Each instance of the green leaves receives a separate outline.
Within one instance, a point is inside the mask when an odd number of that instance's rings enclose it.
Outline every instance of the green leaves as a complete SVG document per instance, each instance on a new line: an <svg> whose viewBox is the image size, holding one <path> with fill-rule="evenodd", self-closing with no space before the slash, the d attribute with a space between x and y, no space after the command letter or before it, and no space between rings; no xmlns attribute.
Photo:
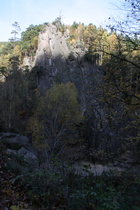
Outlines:
<svg viewBox="0 0 140 210"><path fill-rule="evenodd" d="M41 25L31 25L25 30L27 31L22 32L21 36L21 40L24 41L29 41L33 40L34 37L38 36L39 32L41 31L43 26Z"/></svg>
<svg viewBox="0 0 140 210"><path fill-rule="evenodd" d="M31 25L25 30L27 31L22 32L21 35L21 43L20 41L21 51L23 53L28 52L29 56L30 55L33 53L35 53L38 45L38 38L39 32L43 30L44 26L45 25L39 24L41 25Z"/></svg>

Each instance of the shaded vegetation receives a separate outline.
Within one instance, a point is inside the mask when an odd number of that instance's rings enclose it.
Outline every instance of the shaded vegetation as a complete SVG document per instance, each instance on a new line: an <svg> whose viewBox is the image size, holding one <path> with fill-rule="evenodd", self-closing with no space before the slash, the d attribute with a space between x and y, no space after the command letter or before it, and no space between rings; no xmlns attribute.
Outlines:
<svg viewBox="0 0 140 210"><path fill-rule="evenodd" d="M1 164L0 172L2 176L0 178L2 189L1 196L1 207L3 208L7 207L11 209L19 209L23 208L34 209L68 209L72 210L77 209L81 210L88 209L96 209L113 210L130 209L130 208L135 210L140 208L140 182L139 177L135 176L132 174L123 173L122 175L116 176L111 172L109 173L105 173L101 176L96 176L96 177L89 173L89 176L84 177L79 175L75 175L74 169L71 168L71 164L65 164L54 159L50 162L49 166L39 171L32 173L26 170L21 174L17 169L16 164L11 167L9 166L7 158L4 152L4 147L5 146L1 145L1 154L0 158ZM85 171L88 169L84 166L83 169Z"/></svg>
<svg viewBox="0 0 140 210"><path fill-rule="evenodd" d="M78 89L76 85L71 82L64 84L56 83L52 82L50 86L43 90L40 89L40 81L46 75L42 66L34 66L31 70L26 65L22 70L21 65L25 57L34 57L38 48L38 39L39 33L43 31L48 23L37 25L30 25L21 36L21 40L17 40L18 26L16 21L15 24L14 37L10 42L0 43L0 79L2 78L0 85L0 132L14 132L26 135L28 131L32 138L32 142L37 152L40 163L40 169L38 169L32 174L27 166L22 171L18 162L22 163L22 158L20 161L16 155L10 159L5 153L6 148L1 143L0 160L1 165L0 172L3 178L0 178L2 189L1 197L3 208L20 209L24 208L33 209L68 209L72 210L99 209L107 210L122 209L132 209L136 210L140 209L140 178L133 173L112 174L114 173L104 173L99 177L89 173L89 176L77 175L68 160L73 157L71 151L76 154L81 150L83 151L82 158L90 161L94 163L99 162L104 163L116 158L130 150L137 164L140 162L140 65L139 61L140 55L140 35L137 26L140 20L138 15L140 10L140 6L139 1L133 0L132 1L126 0L129 11L127 22L120 22L115 26L110 26L111 32L101 27L97 27L91 23L86 26L82 23L75 22L71 25L66 25L62 24L61 17L56 18L53 23L58 31L64 35L68 33L67 43L71 52L68 57L69 62L75 61L74 49L82 49L84 53L83 60L79 62L79 66L85 64L90 68L95 67L95 71L96 75L92 73L88 75L83 70L83 86ZM84 111L79 101L80 88L84 90L85 98L83 102L85 106ZM132 24L132 20L137 21L132 31L128 30ZM97 74L100 70L103 74ZM58 72L59 78L62 72ZM87 170L86 166L83 170ZM69 154L71 157L67 158Z"/></svg>

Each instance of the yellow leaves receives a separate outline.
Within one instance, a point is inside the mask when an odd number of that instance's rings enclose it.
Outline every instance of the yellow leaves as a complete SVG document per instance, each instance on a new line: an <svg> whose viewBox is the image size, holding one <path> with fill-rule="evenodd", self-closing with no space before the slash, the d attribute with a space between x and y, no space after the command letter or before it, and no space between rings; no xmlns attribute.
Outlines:
<svg viewBox="0 0 140 210"><path fill-rule="evenodd" d="M1 55L0 58L0 67L4 66L8 66L9 62L10 54L6 54L8 55Z"/></svg>
<svg viewBox="0 0 140 210"><path fill-rule="evenodd" d="M13 50L13 55L15 56L19 56L20 54L20 49L19 45L15 45L14 49Z"/></svg>
<svg viewBox="0 0 140 210"><path fill-rule="evenodd" d="M28 127L27 126L28 131L33 133L33 139L35 146L37 146L41 148L48 146L47 142L51 139L57 139L57 135L59 136L63 135L64 130L75 122L76 123L82 119L82 115L79 111L79 106L77 98L77 92L76 88L73 83L69 83L65 84L56 84L46 92L46 95L42 97L38 101L37 107L35 111L34 110L34 115L30 118L29 122Z"/></svg>
<svg viewBox="0 0 140 210"><path fill-rule="evenodd" d="M84 29L85 31L84 26L84 24L79 24L77 29L76 30L76 35L78 40L83 40L84 34Z"/></svg>
<svg viewBox="0 0 140 210"><path fill-rule="evenodd" d="M4 44L3 46L0 42L0 48L1 50L4 46Z"/></svg>
<svg viewBox="0 0 140 210"><path fill-rule="evenodd" d="M70 119L73 112L76 114L77 109L78 107L77 96L77 92L73 84L69 83L67 84L54 85L51 89L47 91L46 96L45 98L42 98L42 100L40 103L42 104L42 108L46 109L46 111L49 110L52 115L60 114L59 115L60 119L63 121Z"/></svg>
<svg viewBox="0 0 140 210"><path fill-rule="evenodd" d="M115 33L113 33L109 36L108 37L108 45L111 52L113 52L118 48L116 48L118 44L118 39Z"/></svg>
<svg viewBox="0 0 140 210"><path fill-rule="evenodd" d="M74 39L73 38L70 42L70 44L74 45L75 43L76 45L76 40Z"/></svg>
<svg viewBox="0 0 140 210"><path fill-rule="evenodd" d="M38 37L34 37L32 41L32 44L36 49L38 45Z"/></svg>
<svg viewBox="0 0 140 210"><path fill-rule="evenodd" d="M140 56L140 50L133 50L131 53L132 58Z"/></svg>

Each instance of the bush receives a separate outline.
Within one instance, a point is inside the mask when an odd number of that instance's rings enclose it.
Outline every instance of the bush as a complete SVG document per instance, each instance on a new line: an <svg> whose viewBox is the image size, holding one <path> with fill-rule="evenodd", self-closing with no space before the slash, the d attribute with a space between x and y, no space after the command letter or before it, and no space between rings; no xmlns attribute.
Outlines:
<svg viewBox="0 0 140 210"><path fill-rule="evenodd" d="M124 174L118 178L112 174L105 174L99 177L95 177L91 174L86 177L78 176L72 171L70 167L67 167L61 163L60 164L56 161L44 171L40 171L35 174L27 174L24 181L24 186L29 193L29 197L32 201L36 208L44 209L51 209L55 208L60 209L76 210L94 209L101 210L99 209L108 210L113 210L124 209L128 210L130 209L134 210L139 209L140 205L139 198L140 188L140 184L136 183L135 177L128 175Z"/></svg>

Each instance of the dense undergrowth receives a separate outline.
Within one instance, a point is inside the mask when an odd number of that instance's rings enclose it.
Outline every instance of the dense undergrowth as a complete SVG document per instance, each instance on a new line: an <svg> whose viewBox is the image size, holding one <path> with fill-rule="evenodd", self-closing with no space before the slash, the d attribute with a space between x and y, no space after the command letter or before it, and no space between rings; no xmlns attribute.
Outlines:
<svg viewBox="0 0 140 210"><path fill-rule="evenodd" d="M124 174L121 176L116 177L111 174L105 174L99 177L94 177L92 174L87 177L77 176L72 173L66 174L59 171L54 173L50 173L50 171L45 171L43 172L38 172L35 174L30 174L26 175L23 182L25 187L28 192L29 197L32 201L36 208L47 209L68 209L73 210L78 209L76 210L94 209L98 210L102 209L106 210L110 209L114 210L119 209L140 209L140 203L139 199L140 191L140 184L136 181L135 177Z"/></svg>
<svg viewBox="0 0 140 210"><path fill-rule="evenodd" d="M1 147L1 166L0 171L1 175L1 183L2 189L0 197L2 202L1 203L1 207L14 210L26 209L30 209L39 210L37 209L46 210L56 209L59 210L65 209L72 210L108 210L140 210L140 178L132 174L125 173L116 175L112 173L103 173L102 176L95 176L89 173L89 176L84 176L75 174L74 169L72 169L71 165L67 165L61 162L61 163L55 160L46 167L40 170L33 172L26 171L22 172L22 174L17 171L17 166L9 168L9 164L7 167L7 158L3 152L5 147ZM82 170L87 170L86 166Z"/></svg>

